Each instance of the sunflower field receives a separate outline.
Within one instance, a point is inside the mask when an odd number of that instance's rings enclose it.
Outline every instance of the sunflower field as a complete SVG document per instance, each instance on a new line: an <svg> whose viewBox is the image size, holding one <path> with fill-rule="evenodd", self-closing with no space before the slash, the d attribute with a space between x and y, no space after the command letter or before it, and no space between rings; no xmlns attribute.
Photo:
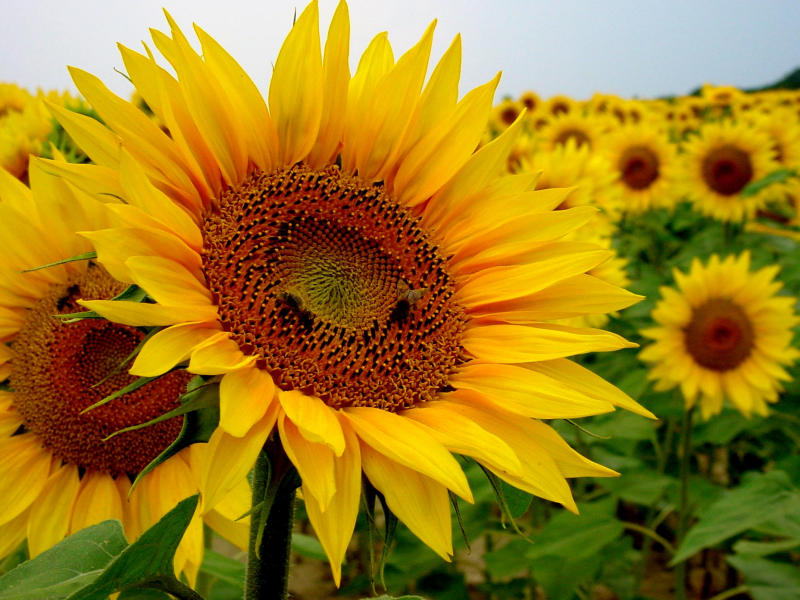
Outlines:
<svg viewBox="0 0 800 600"><path fill-rule="evenodd" d="M86 70L69 68L79 96L0 83L0 600L319 599L368 600L800 600L800 89L798 72L761 91L706 84L690 95L644 100L610 95L494 98L500 76L460 95L461 36L432 60L433 23L412 48L396 56L385 33L375 36L359 58L351 55L349 6L342 0L329 23L321 23L316 0L299 13L276 59L266 95L217 41L197 25L190 36L171 19L141 52L119 45L133 97L121 98Z"/></svg>

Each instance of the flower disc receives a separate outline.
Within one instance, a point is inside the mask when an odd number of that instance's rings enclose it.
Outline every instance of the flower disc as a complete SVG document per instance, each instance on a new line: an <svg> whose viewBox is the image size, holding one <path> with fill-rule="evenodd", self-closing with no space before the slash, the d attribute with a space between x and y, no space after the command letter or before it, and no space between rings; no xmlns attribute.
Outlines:
<svg viewBox="0 0 800 600"><path fill-rule="evenodd" d="M14 358L10 381L15 394L15 406L24 420L25 427L38 435L43 445L63 460L89 470L102 471L113 475L139 472L177 437L181 427L181 418L176 418L114 437L104 443L103 438L123 428L145 422L176 406L190 376L184 372L171 373L124 396L117 401L82 413L88 407L136 380L119 366L143 339L145 334L133 327L87 318L76 323L62 323L52 315L80 311L76 299L83 297L111 297L123 287L99 267L91 266L85 274L64 283L51 286L50 292L30 310L24 325L12 343Z"/></svg>
<svg viewBox="0 0 800 600"><path fill-rule="evenodd" d="M331 407L372 406L394 411L431 399L447 385L447 374L462 360L461 335L465 321L462 309L452 300L454 285L447 273L445 260L420 228L417 219L382 193L382 188L342 174L335 165L318 172L300 165L270 173L255 172L239 186L223 192L219 208L207 215L202 227L204 236L203 268L217 303L222 324L245 353L257 356L259 366L268 371L283 390L296 389L321 398Z"/></svg>
<svg viewBox="0 0 800 600"><path fill-rule="evenodd" d="M717 371L725 371L733 369L743 362L750 354L754 344L754 335L752 326L747 316L741 308L729 300L721 298L714 298L693 310L691 319L685 330L685 342L687 351L693 356L696 362L704 367Z"/></svg>
<svg viewBox="0 0 800 600"><path fill-rule="evenodd" d="M726 145L715 149L704 158L702 165L702 172L704 180L711 189L720 194L727 196L738 194L753 178L753 168L748 153L732 145Z"/></svg>
<svg viewBox="0 0 800 600"><path fill-rule="evenodd" d="M650 149L644 146L635 146L625 150L619 160L619 170L621 174L621 178L625 185L634 190L640 190L648 188L659 176L659 163L657 155Z"/></svg>

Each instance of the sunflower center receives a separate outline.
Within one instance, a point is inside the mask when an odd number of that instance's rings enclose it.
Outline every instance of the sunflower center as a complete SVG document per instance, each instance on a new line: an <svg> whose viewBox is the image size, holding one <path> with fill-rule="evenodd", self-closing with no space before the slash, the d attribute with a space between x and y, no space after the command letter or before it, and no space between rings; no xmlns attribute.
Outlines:
<svg viewBox="0 0 800 600"><path fill-rule="evenodd" d="M618 165L623 181L627 187L636 190L648 189L659 177L659 163L657 155L650 149L644 146L633 146L625 150L621 156Z"/></svg>
<svg viewBox="0 0 800 600"><path fill-rule="evenodd" d="M590 145L590 138L585 132L578 129L566 129L559 133L554 140L556 144L565 144L570 140L574 140L576 147L582 146L583 144Z"/></svg>
<svg viewBox="0 0 800 600"><path fill-rule="evenodd" d="M419 226L419 220L384 194L382 188L342 174L335 165L318 172L300 165L270 173L255 172L238 187L223 192L217 208L207 215L202 226L204 237L203 270L218 305L221 324L246 354L257 356L257 365L271 374L282 390L296 389L320 398L332 407L371 406L394 411L436 398L436 393L447 387L447 375L464 359L460 340L465 322L464 311L452 299L454 288L443 257Z"/></svg>
<svg viewBox="0 0 800 600"><path fill-rule="evenodd" d="M519 110L515 107L511 106L502 110L500 114L500 118L503 124L509 126L514 123L517 118L519 114Z"/></svg>
<svg viewBox="0 0 800 600"><path fill-rule="evenodd" d="M748 153L732 145L725 145L714 149L704 158L702 165L702 176L708 186L717 193L727 196L738 194L751 180L753 176L753 169Z"/></svg>
<svg viewBox="0 0 800 600"><path fill-rule="evenodd" d="M685 329L685 343L687 350L698 364L711 370L724 371L734 369L748 357L754 345L754 334L750 320L741 308L730 300L718 298L709 300L704 304L694 309L690 322Z"/></svg>
<svg viewBox="0 0 800 600"><path fill-rule="evenodd" d="M115 281L100 267L91 264L84 275L73 277L65 283L53 285L49 291L29 312L22 328L12 343L13 362L10 383L14 393L14 405L24 419L25 427L39 436L44 447L63 460L86 469L106 472L112 475L139 472L177 437L183 421L179 417L143 429L121 434L103 443L103 438L123 428L145 422L176 407L190 376L182 372L171 373L107 404L82 414L83 410L136 380L120 364L138 345L145 334L135 328L89 318L75 323L64 323L52 316L83 310L75 301L80 298L110 298L125 287Z"/></svg>

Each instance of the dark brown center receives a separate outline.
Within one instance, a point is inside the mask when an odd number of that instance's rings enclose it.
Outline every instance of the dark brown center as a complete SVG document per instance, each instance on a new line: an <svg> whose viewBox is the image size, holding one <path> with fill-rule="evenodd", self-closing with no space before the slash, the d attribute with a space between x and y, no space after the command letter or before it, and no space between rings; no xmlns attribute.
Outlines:
<svg viewBox="0 0 800 600"><path fill-rule="evenodd" d="M725 145L712 149L702 161L702 176L707 185L716 192L722 195L729 196L737 194L750 182L753 176L753 170L749 154L733 145Z"/></svg>
<svg viewBox="0 0 800 600"><path fill-rule="evenodd" d="M268 371L283 390L295 389L319 397L332 407L371 406L394 411L431 399L447 385L447 376L464 358L460 342L465 322L464 311L452 299L454 288L443 257L419 227L419 220L385 195L380 187L342 174L336 166L318 172L299 165L272 173L254 172L243 184L222 194L218 208L206 216L202 226L204 237L203 269L219 309L221 323L246 354L258 356L257 366Z"/></svg>
<svg viewBox="0 0 800 600"><path fill-rule="evenodd" d="M652 150L645 146L635 146L625 149L619 160L618 165L622 180L627 187L636 190L642 190L651 186L659 178L659 161L657 156Z"/></svg>
<svg viewBox="0 0 800 600"><path fill-rule="evenodd" d="M75 323L63 323L52 315L82 311L76 300L80 298L111 298L125 286L115 281L100 267L91 264L84 275L52 287L49 294L40 300L28 314L24 325L12 343L13 361L10 382L14 395L14 405L24 419L25 427L39 436L43 445L63 460L89 470L96 470L114 475L138 473L176 438L183 420L179 417L140 430L124 433L103 442L103 438L123 428L145 422L176 407L191 375L184 372L170 373L107 404L82 414L83 410L136 380L120 364L138 345L145 334L135 328L89 318Z"/></svg>
<svg viewBox="0 0 800 600"><path fill-rule="evenodd" d="M515 107L509 106L501 111L500 118L503 123L508 126L514 123L517 118L519 114L519 110Z"/></svg>
<svg viewBox="0 0 800 600"><path fill-rule="evenodd" d="M709 369L717 371L726 371L736 368L749 356L754 345L754 333L750 320L739 306L727 299L716 298L710 300L693 310L690 322L684 329L686 349L698 364Z"/></svg>
<svg viewBox="0 0 800 600"><path fill-rule="evenodd" d="M568 140L574 140L576 147L580 147L581 145L585 144L590 146L590 138L585 132L578 129L569 128L562 131L558 134L554 140L556 144L566 144Z"/></svg>
<svg viewBox="0 0 800 600"><path fill-rule="evenodd" d="M561 101L557 101L551 105L550 111L552 115L557 116L561 114L567 114L570 110L570 106L566 103Z"/></svg>

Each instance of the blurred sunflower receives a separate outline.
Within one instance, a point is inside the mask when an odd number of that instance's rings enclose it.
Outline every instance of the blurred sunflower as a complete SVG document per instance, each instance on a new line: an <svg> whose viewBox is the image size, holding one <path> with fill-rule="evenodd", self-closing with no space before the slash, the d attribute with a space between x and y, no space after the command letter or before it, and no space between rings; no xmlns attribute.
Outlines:
<svg viewBox="0 0 800 600"><path fill-rule="evenodd" d="M127 287L112 279L100 265L85 261L67 263L27 273L23 269L48 264L89 251L91 243L75 235L75 229L104 227L110 223L96 201L32 166L32 191L0 169L0 245L3 249L3 262L0 268L0 381L8 384L6 391L0 391L0 558L11 552L26 538L31 557L48 549L67 535L106 519L119 519L129 540L134 540L180 500L198 492L196 466L202 455L186 448L145 475L131 492L131 480L172 442L181 430L182 417L103 440L122 428L143 423L176 407L191 375L177 371L121 397L119 401L82 413L86 408L136 380L118 367L146 335L136 328L93 319L72 323L61 322L53 316L79 311L78 298L110 298ZM208 518L209 523L237 544L247 546L247 524L229 521L245 513L249 505L249 487L244 479ZM202 561L204 542L200 514L191 522L175 556L175 568L193 582Z"/></svg>
<svg viewBox="0 0 800 600"><path fill-rule="evenodd" d="M725 122L711 122L704 125L697 136L692 136L684 145L684 189L698 211L723 221L740 221L753 216L757 210L764 206L771 192L768 187L748 197L740 194L748 184L759 180L778 168L778 164L774 159L773 147L766 135L743 123Z"/></svg>
<svg viewBox="0 0 800 600"><path fill-rule="evenodd" d="M541 141L542 149L551 150L570 141L579 147L585 146L594 152L598 148L601 138L612 129L613 121L601 114L582 114L575 112L557 116L549 120L548 124L539 130L538 135Z"/></svg>
<svg viewBox="0 0 800 600"><path fill-rule="evenodd" d="M577 111L579 104L574 100L568 96L559 94L551 97L544 103L543 111L553 117L569 114Z"/></svg>
<svg viewBox="0 0 800 600"><path fill-rule="evenodd" d="M796 360L800 354L791 344L794 326L800 321L794 311L795 298L777 295L782 286L775 278L779 268L773 265L750 273L750 255L746 252L737 257L730 256L723 260L714 254L705 266L695 258L687 275L675 269L676 288L662 287L660 299L651 316L658 326L641 331L644 336L655 341L640 353L641 360L654 363L648 377L657 381L656 389L665 390L680 386L688 409L699 402L703 419L719 413L726 396L743 415L766 414L767 404L777 401L782 382L791 379L784 368Z"/></svg>
<svg viewBox="0 0 800 600"><path fill-rule="evenodd" d="M596 246L558 241L594 212L584 207L555 212L567 191L532 192L535 176L500 176L522 123L519 119L500 137L474 153L490 115L497 78L457 99L461 49L458 36L425 82L433 29L396 62L385 33L371 40L352 78L349 71L349 15L344 2L336 8L321 57L317 2L312 2L296 20L275 62L267 104L237 63L207 33L196 27L203 53L199 56L170 18L171 35L154 32L154 42L178 74L174 79L149 56L122 48L123 60L136 89L172 134L168 137L132 105L113 95L92 75L73 69L74 82L108 125L107 129L57 110L60 120L104 171L77 170L73 182L102 191L109 168L120 173L122 198L147 198L125 214L126 225L88 233L104 266L117 278L143 287L156 304L115 301L81 301L84 306L125 325L168 325L144 344L130 370L135 375L159 376L185 360L191 373L220 376L220 426L208 443L211 456L202 473L204 502L211 502L250 469L276 424L281 445L300 475L306 508L339 583L340 565L356 522L363 472L401 521L446 560L452 553L448 489L471 501L467 480L452 452L471 456L511 484L575 510L566 477L614 474L574 452L542 419L595 414L621 406L648 416L632 399L564 357L631 346L619 336L599 330L570 328L547 322L565 311L606 312L632 304L638 297L584 275L610 255Z"/></svg>
<svg viewBox="0 0 800 600"><path fill-rule="evenodd" d="M625 213L638 213L660 207L671 207L677 199L674 191L676 178L677 157L675 146L671 144L663 133L655 127L640 123L619 128L603 140L603 152L618 175L614 181L614 187Z"/></svg>

